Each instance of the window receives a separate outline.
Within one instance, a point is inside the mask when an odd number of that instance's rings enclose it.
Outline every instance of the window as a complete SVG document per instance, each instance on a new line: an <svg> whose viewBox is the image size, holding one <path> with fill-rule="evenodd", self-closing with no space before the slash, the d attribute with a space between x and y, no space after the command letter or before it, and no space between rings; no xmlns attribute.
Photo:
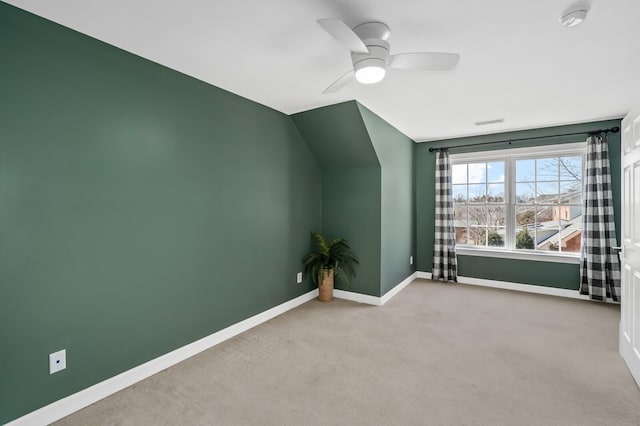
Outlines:
<svg viewBox="0 0 640 426"><path fill-rule="evenodd" d="M585 143L581 143L466 154L451 154L452 181L455 221L455 235L457 245L462 248L479 248L536 253L545 252L549 254L576 254L580 251L582 224L582 180Z"/></svg>
<svg viewBox="0 0 640 426"><path fill-rule="evenodd" d="M456 164L452 164L452 175L455 222L456 243L478 246L486 246L505 247L506 218L505 177L505 161L495 161L493 162L480 162Z"/></svg>

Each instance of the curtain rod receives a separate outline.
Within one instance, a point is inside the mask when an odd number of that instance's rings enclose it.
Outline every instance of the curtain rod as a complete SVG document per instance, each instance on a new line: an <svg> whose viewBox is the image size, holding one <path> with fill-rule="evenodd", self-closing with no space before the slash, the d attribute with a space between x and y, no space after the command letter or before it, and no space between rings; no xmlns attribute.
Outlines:
<svg viewBox="0 0 640 426"><path fill-rule="evenodd" d="M486 145L502 143L506 143L511 144L512 142L533 140L544 139L566 136L583 135L596 135L602 133L617 133L621 130L618 126L610 128L591 131L578 132L572 133L568 133L544 136L533 137L503 140L499 141L485 142L475 143L463 145L459 145L447 147L429 148L429 152L440 151L451 149Z"/></svg>

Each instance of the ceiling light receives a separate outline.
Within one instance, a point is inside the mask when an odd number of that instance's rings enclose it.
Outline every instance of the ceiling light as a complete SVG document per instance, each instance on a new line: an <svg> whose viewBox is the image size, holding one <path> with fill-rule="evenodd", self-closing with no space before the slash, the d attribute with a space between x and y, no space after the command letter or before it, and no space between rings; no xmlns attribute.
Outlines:
<svg viewBox="0 0 640 426"><path fill-rule="evenodd" d="M585 4L581 4L579 5L575 5L566 10L559 18L562 25L566 27L571 27L576 26L583 22L586 17L588 12L590 9L589 5Z"/></svg>
<svg viewBox="0 0 640 426"><path fill-rule="evenodd" d="M355 76L357 81L363 84L372 84L380 82L384 77L386 73L386 62L378 58L371 58L371 57L360 61L355 64Z"/></svg>
<svg viewBox="0 0 640 426"><path fill-rule="evenodd" d="M384 77L387 71L383 68L375 66L371 66L362 68L356 71L355 75L358 82L365 84L372 84L380 82Z"/></svg>

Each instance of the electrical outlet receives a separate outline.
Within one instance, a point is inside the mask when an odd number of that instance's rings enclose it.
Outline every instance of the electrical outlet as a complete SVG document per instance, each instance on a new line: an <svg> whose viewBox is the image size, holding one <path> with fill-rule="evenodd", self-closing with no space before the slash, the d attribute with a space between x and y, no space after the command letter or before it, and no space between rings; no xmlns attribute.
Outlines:
<svg viewBox="0 0 640 426"><path fill-rule="evenodd" d="M303 279L303 275L302 272L298 272L297 275L297 283L302 283Z"/></svg>
<svg viewBox="0 0 640 426"><path fill-rule="evenodd" d="M63 350L53 353L49 355L49 364L50 374L53 374L65 369L66 367L66 351L64 348Z"/></svg>
<svg viewBox="0 0 640 426"><path fill-rule="evenodd" d="M409 261L410 265L413 265L413 256L410 256Z"/></svg>

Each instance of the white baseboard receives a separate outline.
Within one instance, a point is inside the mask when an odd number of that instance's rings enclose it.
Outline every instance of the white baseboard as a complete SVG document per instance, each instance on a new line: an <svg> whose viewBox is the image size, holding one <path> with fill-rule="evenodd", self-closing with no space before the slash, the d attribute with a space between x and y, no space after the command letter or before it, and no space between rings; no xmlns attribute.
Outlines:
<svg viewBox="0 0 640 426"><path fill-rule="evenodd" d="M584 300L591 300L589 296L579 294L578 290L563 289L543 286L517 283L469 277L461 276L457 276L458 283L511 290L531 293L556 296ZM432 278L431 273L423 272L418 272L418 278L430 279ZM614 302L610 299L607 299L607 302L619 303L618 302Z"/></svg>
<svg viewBox="0 0 640 426"><path fill-rule="evenodd" d="M471 277L458 276L458 283L471 285L475 285L496 288L519 291L531 293L564 297L569 298L586 300L590 300L588 296L579 294L578 290L574 290L557 288L542 286L500 281L483 279Z"/></svg>
<svg viewBox="0 0 640 426"><path fill-rule="evenodd" d="M432 279L432 273L430 272L419 272L421 271L417 272L417 278L420 279Z"/></svg>
<svg viewBox="0 0 640 426"><path fill-rule="evenodd" d="M318 289L309 292L261 313L237 323L194 342L117 375L34 411L10 422L6 426L46 425L61 419L106 397L191 357L237 335L288 311L318 296Z"/></svg>
<svg viewBox="0 0 640 426"><path fill-rule="evenodd" d="M381 297L381 305L383 305L396 295L412 282L418 277L418 273L416 271L400 283L386 293Z"/></svg>
<svg viewBox="0 0 640 426"><path fill-rule="evenodd" d="M414 273L412 274L381 297L373 296L342 290L334 289L333 295L336 298L377 306L382 306L414 280L416 279L418 273Z"/></svg>
<svg viewBox="0 0 640 426"><path fill-rule="evenodd" d="M333 295L335 298L352 301L359 303L370 304L370 305L381 306L381 297L374 296L353 292L337 289L333 289Z"/></svg>
<svg viewBox="0 0 640 426"><path fill-rule="evenodd" d="M520 291L532 293L556 296L582 300L593 301L588 295L580 294L578 290L565 289L541 286L507 282L481 279L470 277L458 277L458 282L464 284L476 285ZM614 301L610 298L606 298L607 303L619 304L619 302Z"/></svg>

